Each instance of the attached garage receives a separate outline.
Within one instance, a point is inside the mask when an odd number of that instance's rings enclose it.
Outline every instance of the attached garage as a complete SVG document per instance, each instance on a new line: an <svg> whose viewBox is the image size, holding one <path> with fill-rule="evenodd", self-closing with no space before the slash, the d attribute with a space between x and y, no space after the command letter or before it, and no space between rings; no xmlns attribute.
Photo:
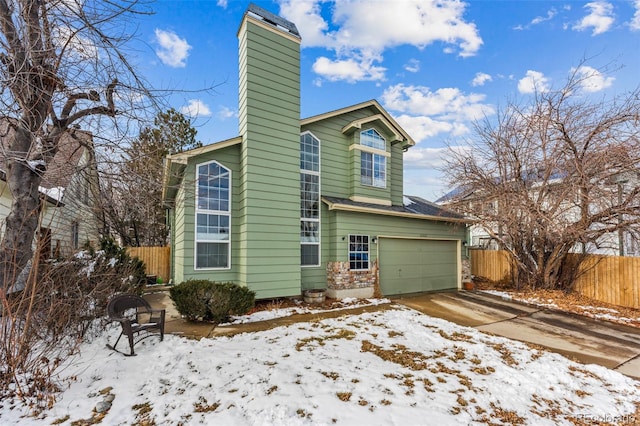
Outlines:
<svg viewBox="0 0 640 426"><path fill-rule="evenodd" d="M379 284L381 291L385 296L432 291L454 290L458 288L459 275L459 241L451 240L415 239L378 237Z"/></svg>

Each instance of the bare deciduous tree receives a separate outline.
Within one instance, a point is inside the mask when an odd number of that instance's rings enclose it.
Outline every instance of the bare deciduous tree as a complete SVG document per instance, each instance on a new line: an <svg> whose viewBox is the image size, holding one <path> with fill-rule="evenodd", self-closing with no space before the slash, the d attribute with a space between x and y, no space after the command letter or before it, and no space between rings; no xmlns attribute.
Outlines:
<svg viewBox="0 0 640 426"><path fill-rule="evenodd" d="M102 180L103 201L102 208L104 219L113 233L119 236L124 245L135 246L162 246L167 244L168 230L165 223L165 213L162 203L163 160L166 156L202 146L201 142L196 140L197 131L186 117L173 108L157 114L152 125L143 127L138 136L130 145L124 148L124 157L117 167L118 172L114 179L107 178Z"/></svg>
<svg viewBox="0 0 640 426"><path fill-rule="evenodd" d="M53 390L52 374L66 356L77 347L90 321L104 312L103 301L114 291L128 291L121 276L110 267L112 259L106 259L102 277L88 277L87 271L96 269L94 258L85 266L77 259L44 266L34 254L35 241L44 198L39 189L44 175L59 149L62 138L77 127L92 132L95 140L117 144L119 135L126 134L128 120L142 115L152 99L127 58L125 46L130 37L125 33L133 15L143 13L144 4L137 0L0 0L0 102L2 106L1 121L9 128L2 135L1 153L6 169L6 181L13 202L5 222L0 247L0 397L39 397ZM132 271L122 270L125 279ZM24 284L16 286L18 276Z"/></svg>
<svg viewBox="0 0 640 426"><path fill-rule="evenodd" d="M0 99L5 117L11 118L11 131L8 135L9 142L2 153L6 160L6 178L13 200L0 247L0 290L7 291L32 258L41 200L39 187L43 173L57 151L60 139L65 132L77 125L96 131L87 124L101 117L114 117L132 112L130 103L138 101L137 94L145 93L142 82L126 59L121 46L126 39L124 29L129 15L140 13L138 0L117 0L113 2L68 0L52 1L30 0L0 0Z"/></svg>
<svg viewBox="0 0 640 426"><path fill-rule="evenodd" d="M517 265L516 284L540 288L569 288L572 284L580 257L569 253L584 253L612 242L614 247L619 232L638 239L640 220L640 90L610 99L596 99L583 89L593 75L578 66L561 89L537 92L530 103L523 106L511 103L497 115L497 120L486 119L475 124L476 136L466 149L451 149L445 171L451 184L460 190L450 201L450 206L476 219L476 226L482 227L502 248L512 253Z"/></svg>

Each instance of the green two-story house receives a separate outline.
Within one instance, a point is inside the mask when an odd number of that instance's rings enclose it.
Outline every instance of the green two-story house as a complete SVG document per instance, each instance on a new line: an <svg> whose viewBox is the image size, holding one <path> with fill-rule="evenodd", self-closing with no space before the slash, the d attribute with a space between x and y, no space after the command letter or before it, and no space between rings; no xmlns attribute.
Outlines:
<svg viewBox="0 0 640 426"><path fill-rule="evenodd" d="M166 157L163 195L171 227L172 279L177 283L190 279L205 279L234 282L254 290L258 299L300 295L306 289L327 289L329 297L371 297L376 285L384 295L390 295L459 288L461 280L461 266L466 229L461 217L417 197L403 196L403 153L416 143L375 100L300 120L300 37L295 25L252 4L244 15L239 31L239 137Z"/></svg>

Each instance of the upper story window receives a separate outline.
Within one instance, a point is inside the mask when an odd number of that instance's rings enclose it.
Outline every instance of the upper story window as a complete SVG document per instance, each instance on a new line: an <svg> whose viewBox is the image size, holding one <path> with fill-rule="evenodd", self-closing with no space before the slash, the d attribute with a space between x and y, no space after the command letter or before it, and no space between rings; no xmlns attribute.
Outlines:
<svg viewBox="0 0 640 426"><path fill-rule="evenodd" d="M381 188L386 188L386 156L382 154L378 154L374 152L361 151L361 184ZM386 154L386 140L374 129L368 129L360 133L360 144L367 147L382 151Z"/></svg>
<svg viewBox="0 0 640 426"><path fill-rule="evenodd" d="M196 187L197 186L196 204L195 269L222 269L230 267L230 187L231 178L230 171L215 161L197 165Z"/></svg>
<svg viewBox="0 0 640 426"><path fill-rule="evenodd" d="M369 129L360 133L360 144L366 146L384 151L386 150L386 142L384 138L374 129Z"/></svg>
<svg viewBox="0 0 640 426"><path fill-rule="evenodd" d="M311 134L307 132L300 136L300 216L301 266L320 266L320 141Z"/></svg>

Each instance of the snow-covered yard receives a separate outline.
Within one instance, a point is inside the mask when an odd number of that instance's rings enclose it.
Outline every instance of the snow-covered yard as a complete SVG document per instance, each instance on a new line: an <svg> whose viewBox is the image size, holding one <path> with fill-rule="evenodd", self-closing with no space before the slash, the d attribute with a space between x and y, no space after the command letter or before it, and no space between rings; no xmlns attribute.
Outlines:
<svg viewBox="0 0 640 426"><path fill-rule="evenodd" d="M107 336L101 336L82 347L82 352L61 372L70 382L51 410L45 411L37 418L26 416L24 410L7 401L0 402L0 424L70 424L77 421L99 421L106 425L154 424L287 425L310 424L373 425L411 425L528 424L532 425L587 424L595 420L612 424L639 424L640 383L603 367L577 364L559 355L503 338L491 336L404 308L396 309L295 324L266 331L196 341L170 335L161 343L153 337L136 346L137 357L126 357L105 348ZM118 330L109 330L110 338L116 337ZM96 406L107 411L99 414L94 411Z"/></svg>

